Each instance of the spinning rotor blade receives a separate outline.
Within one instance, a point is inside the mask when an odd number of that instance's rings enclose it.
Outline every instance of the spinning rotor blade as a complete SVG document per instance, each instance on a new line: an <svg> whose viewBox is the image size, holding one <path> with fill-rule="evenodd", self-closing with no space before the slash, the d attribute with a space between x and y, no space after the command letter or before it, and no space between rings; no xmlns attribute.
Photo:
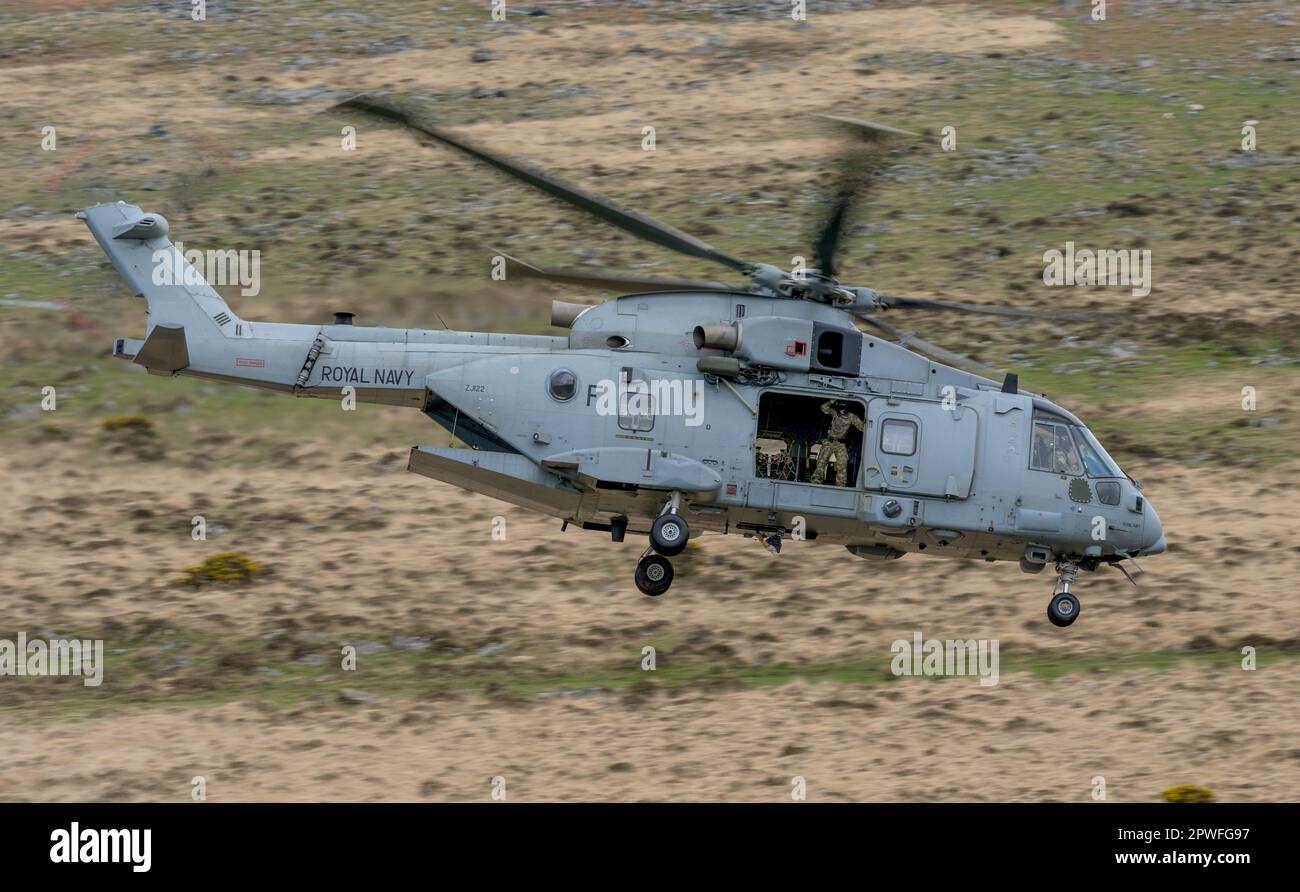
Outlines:
<svg viewBox="0 0 1300 892"><path fill-rule="evenodd" d="M949 351L934 343L905 332L895 326L876 317L872 314L854 313L860 320L878 329L897 341L900 345L914 348L944 363L997 379L1003 377L1005 373L1001 370L980 362L964 355Z"/></svg>
<svg viewBox="0 0 1300 892"><path fill-rule="evenodd" d="M742 272L748 272L753 266L679 230L658 222L638 212L622 208L611 201L567 183L552 175L481 147L431 124L416 112L409 111L390 101L364 94L341 102L335 108L356 109L399 124L428 137L457 149L553 196L576 206L638 237L686 255L711 260Z"/></svg>
<svg viewBox="0 0 1300 892"><path fill-rule="evenodd" d="M986 305L902 297L881 294L876 297L880 305L885 308L899 308L944 310L1010 317L1062 320L1095 320L1104 318L1104 314L1093 313L1085 311L1068 311L1001 305Z"/></svg>
<svg viewBox="0 0 1300 892"><path fill-rule="evenodd" d="M825 114L820 114L818 117L853 128L864 137L872 141L880 141L903 136L915 138L920 134L877 123L847 117Z"/></svg>
<svg viewBox="0 0 1300 892"><path fill-rule="evenodd" d="M513 275L523 278L531 278L573 285L597 288L624 294L665 291L705 291L744 292L745 286L739 285L730 286L720 282L679 278L628 275L598 271L592 272L576 269L544 269L500 251L496 251L504 259L507 278Z"/></svg>
<svg viewBox="0 0 1300 892"><path fill-rule="evenodd" d="M820 271L830 277L835 277L835 255L846 225L847 219L854 206L867 194L889 164L885 150L888 143L903 137L916 137L911 132L869 122L829 115L819 115L819 117L850 127L865 144L849 152L841 161L841 177L827 218L816 240L814 248Z"/></svg>
<svg viewBox="0 0 1300 892"><path fill-rule="evenodd" d="M843 229L845 220L851 207L854 196L842 193L835 199L830 213L817 239L814 248L819 268L829 278L835 278L835 262L834 258Z"/></svg>

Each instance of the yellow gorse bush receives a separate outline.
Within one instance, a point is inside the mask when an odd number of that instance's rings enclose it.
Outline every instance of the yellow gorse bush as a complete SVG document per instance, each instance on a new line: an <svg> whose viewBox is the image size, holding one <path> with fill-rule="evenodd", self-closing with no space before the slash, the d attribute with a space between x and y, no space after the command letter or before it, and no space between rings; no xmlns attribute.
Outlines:
<svg viewBox="0 0 1300 892"><path fill-rule="evenodd" d="M266 566L245 555L233 552L222 552L206 558L200 565L186 568L180 580L184 585L201 586L211 584L249 584L257 577L267 572Z"/></svg>
<svg viewBox="0 0 1300 892"><path fill-rule="evenodd" d="M1210 789L1192 784L1183 784L1166 789L1162 795L1164 801L1172 803L1201 802L1213 802L1213 794Z"/></svg>
<svg viewBox="0 0 1300 892"><path fill-rule="evenodd" d="M107 418L102 422L103 429L110 432L127 431L152 432L153 424L150 419L142 415L122 415Z"/></svg>

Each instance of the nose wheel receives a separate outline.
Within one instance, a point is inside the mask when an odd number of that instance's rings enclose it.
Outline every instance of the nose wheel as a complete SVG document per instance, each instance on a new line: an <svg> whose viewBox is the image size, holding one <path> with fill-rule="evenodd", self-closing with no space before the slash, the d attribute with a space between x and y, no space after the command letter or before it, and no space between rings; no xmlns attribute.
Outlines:
<svg viewBox="0 0 1300 892"><path fill-rule="evenodd" d="M1079 600L1069 590L1076 577L1077 565L1072 561L1057 561L1058 583L1061 590L1054 593L1047 607L1047 614L1050 622L1058 627L1065 627L1070 625L1076 620L1081 608Z"/></svg>
<svg viewBox="0 0 1300 892"><path fill-rule="evenodd" d="M1068 592L1062 592L1054 595L1049 602L1047 613L1049 620L1058 627L1065 627L1071 625L1077 617L1080 610L1080 603L1074 595Z"/></svg>

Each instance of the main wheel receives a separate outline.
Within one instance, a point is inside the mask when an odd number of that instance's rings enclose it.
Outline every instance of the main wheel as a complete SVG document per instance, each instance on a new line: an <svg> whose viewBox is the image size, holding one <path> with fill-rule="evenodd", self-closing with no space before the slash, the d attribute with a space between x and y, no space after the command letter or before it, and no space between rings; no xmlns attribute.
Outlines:
<svg viewBox="0 0 1300 892"><path fill-rule="evenodd" d="M1077 617L1080 611L1080 604L1077 598L1068 592L1062 592L1054 595L1050 601L1047 610L1049 620L1058 627L1065 627L1071 625Z"/></svg>
<svg viewBox="0 0 1300 892"><path fill-rule="evenodd" d="M685 519L675 514L662 514L654 521L649 534L652 548L661 555L669 557L679 554L686 546L689 538L689 529Z"/></svg>
<svg viewBox="0 0 1300 892"><path fill-rule="evenodd" d="M673 577L673 569L669 560L661 555L652 554L640 559L635 571L635 581L638 588L645 595L655 597L664 593L670 587Z"/></svg>

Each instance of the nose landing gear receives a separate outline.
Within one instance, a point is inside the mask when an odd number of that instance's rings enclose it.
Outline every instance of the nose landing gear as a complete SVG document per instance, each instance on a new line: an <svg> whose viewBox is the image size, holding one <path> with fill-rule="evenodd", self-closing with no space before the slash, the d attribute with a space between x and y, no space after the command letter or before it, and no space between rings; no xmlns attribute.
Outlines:
<svg viewBox="0 0 1300 892"><path fill-rule="evenodd" d="M1060 591L1055 591L1047 607L1047 614L1050 622L1059 627L1069 626L1075 621L1081 609L1079 600L1070 592L1070 587L1075 580L1078 567L1075 562L1067 560L1058 560L1056 566Z"/></svg>

